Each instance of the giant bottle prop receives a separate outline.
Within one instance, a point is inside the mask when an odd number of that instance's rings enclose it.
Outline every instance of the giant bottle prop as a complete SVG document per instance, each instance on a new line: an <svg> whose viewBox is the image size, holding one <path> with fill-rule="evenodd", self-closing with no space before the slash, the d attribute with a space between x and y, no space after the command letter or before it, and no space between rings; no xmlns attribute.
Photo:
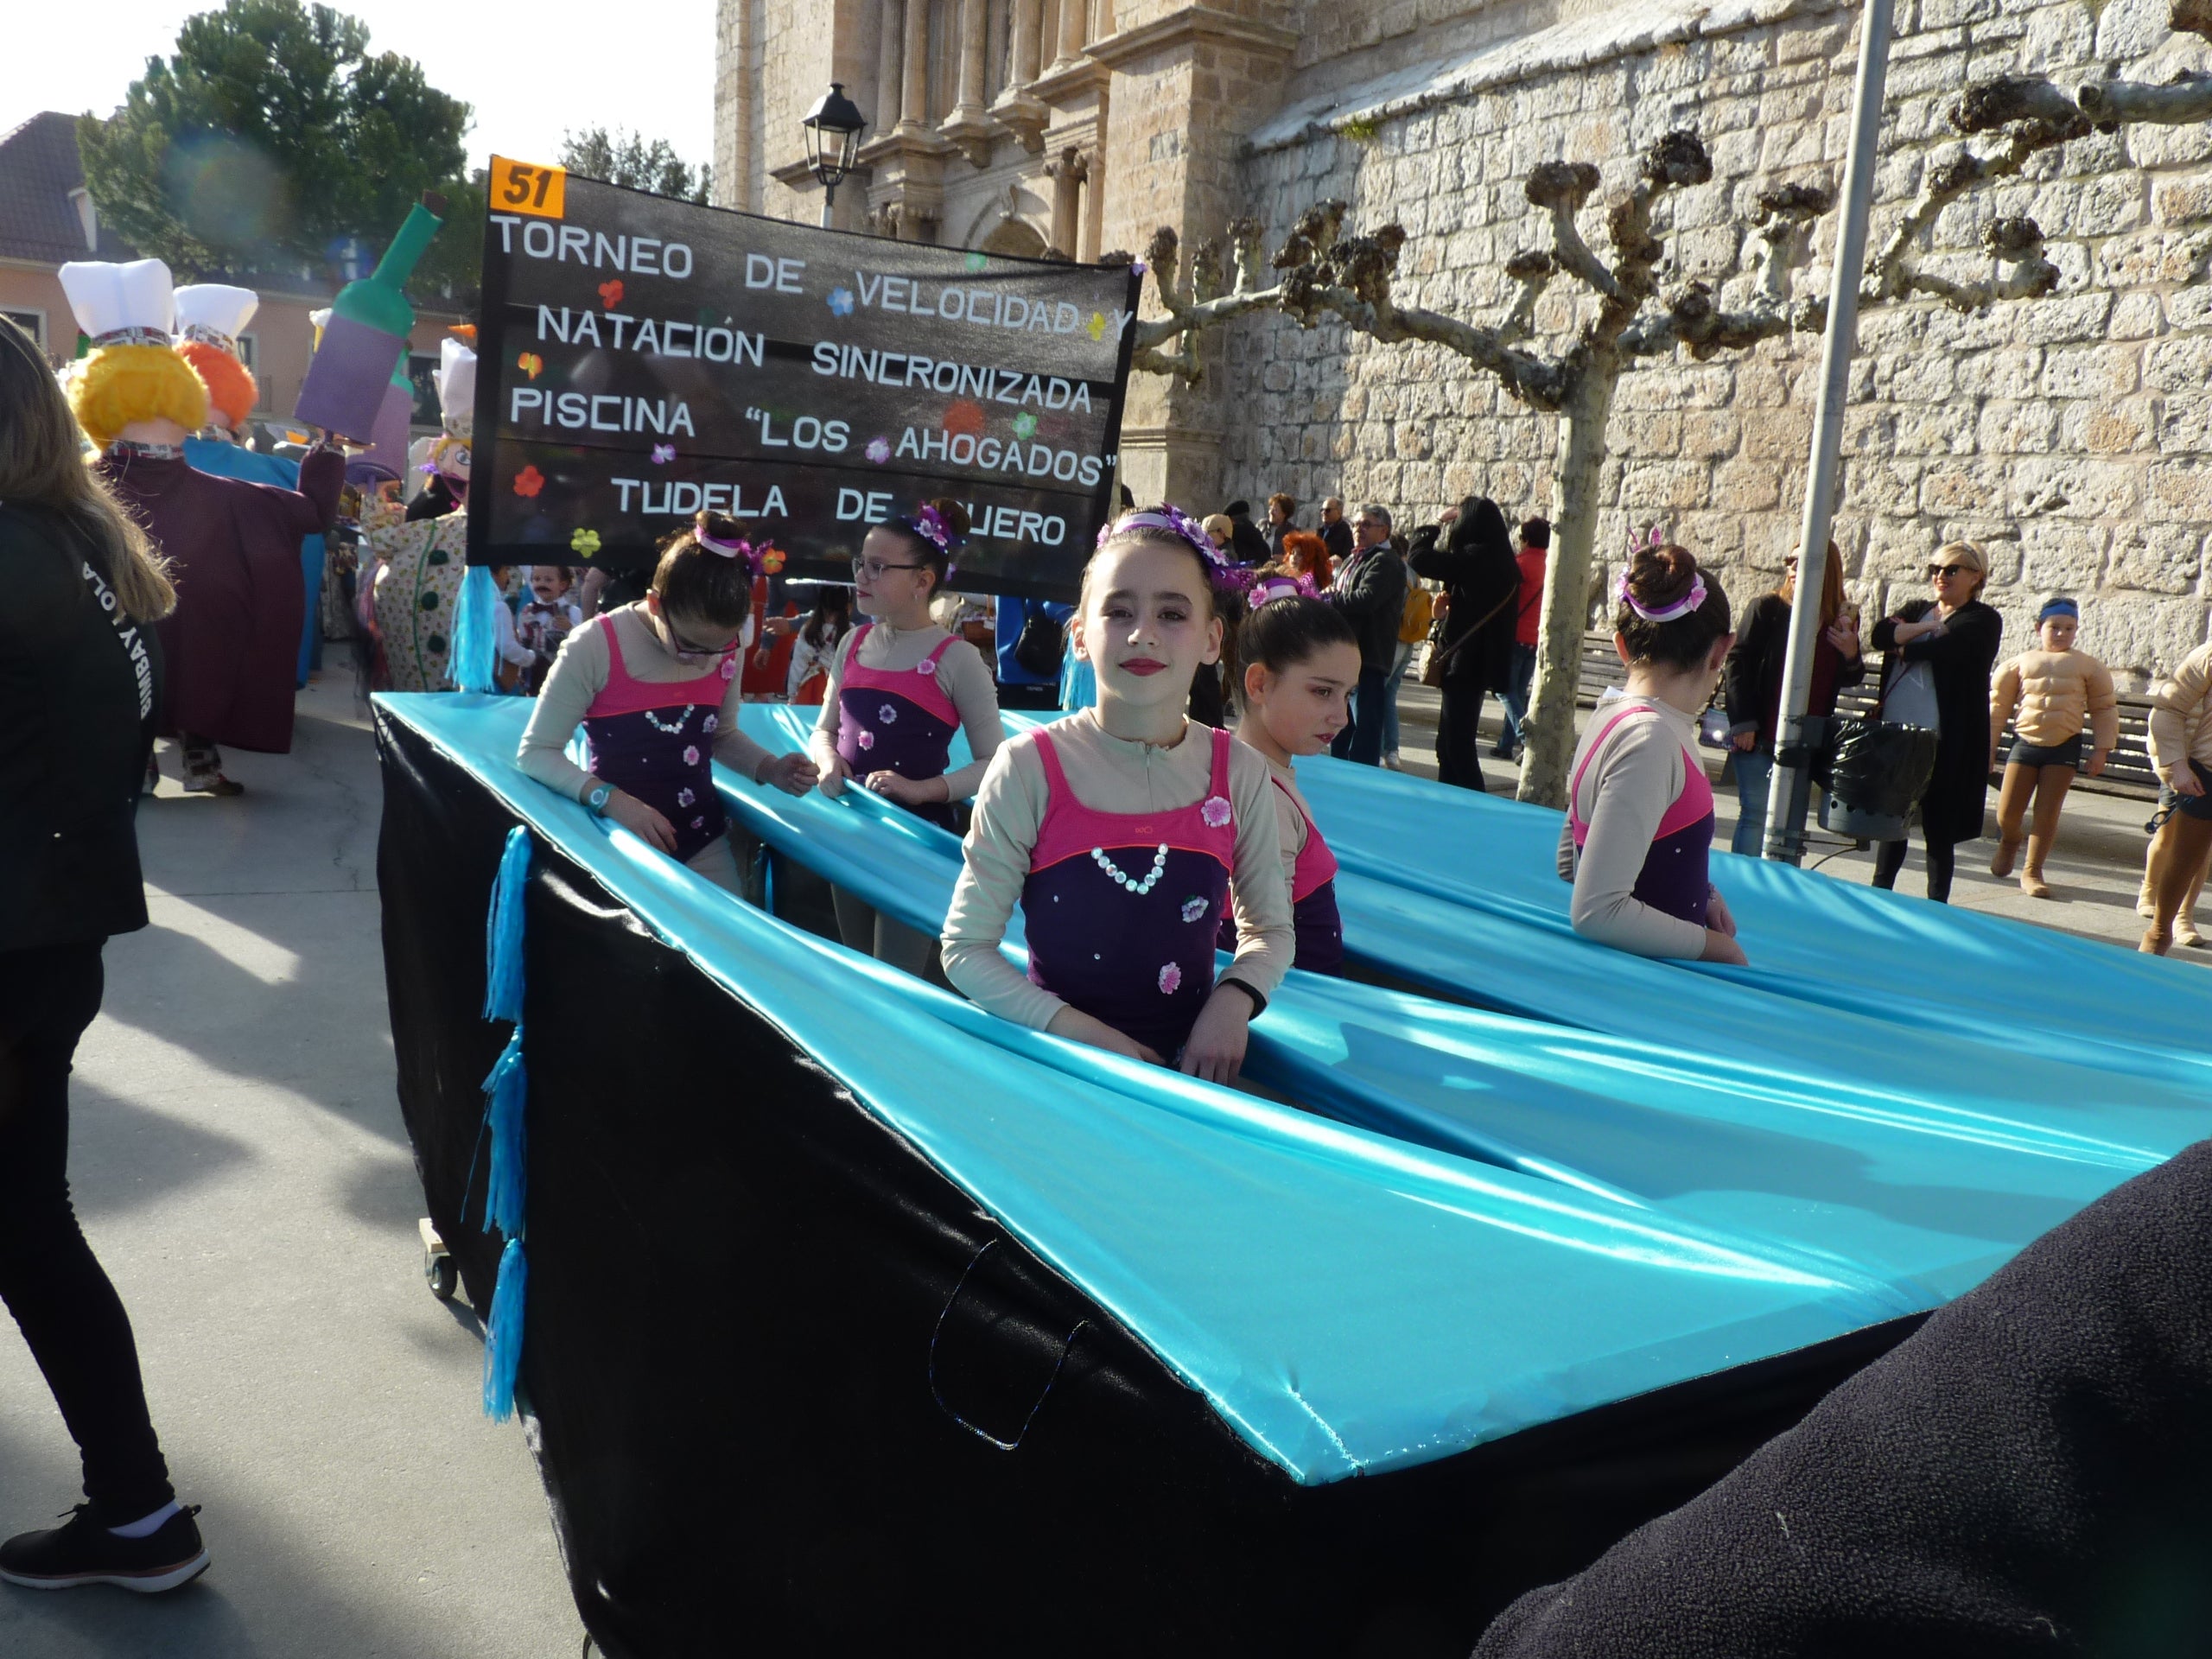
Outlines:
<svg viewBox="0 0 2212 1659"><path fill-rule="evenodd" d="M296 405L295 418L359 443L372 441L414 323L414 311L404 296L404 285L442 222L445 200L433 192L413 207L371 276L349 283L338 295Z"/></svg>

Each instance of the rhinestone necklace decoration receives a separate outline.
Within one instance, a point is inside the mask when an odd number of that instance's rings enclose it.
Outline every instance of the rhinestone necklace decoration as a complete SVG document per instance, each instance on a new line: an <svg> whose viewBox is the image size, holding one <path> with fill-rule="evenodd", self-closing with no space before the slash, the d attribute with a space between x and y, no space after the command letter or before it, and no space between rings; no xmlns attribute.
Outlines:
<svg viewBox="0 0 2212 1659"><path fill-rule="evenodd" d="M1122 887L1140 897L1148 894L1161 879L1165 870L1169 851L1167 844L1162 843L1158 846L1149 871L1141 880L1128 874L1117 867L1103 848L1092 848L1090 855L1098 868Z"/></svg>
<svg viewBox="0 0 2212 1659"><path fill-rule="evenodd" d="M665 734L672 735L680 734L684 729L696 705L686 705L672 723L663 722L651 709L640 710L649 725Z"/></svg>

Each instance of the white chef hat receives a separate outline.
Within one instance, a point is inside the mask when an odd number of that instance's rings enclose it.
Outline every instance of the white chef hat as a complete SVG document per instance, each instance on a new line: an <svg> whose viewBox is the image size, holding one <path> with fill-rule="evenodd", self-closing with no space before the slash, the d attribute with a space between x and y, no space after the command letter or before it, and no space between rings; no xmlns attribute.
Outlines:
<svg viewBox="0 0 2212 1659"><path fill-rule="evenodd" d="M238 355L237 339L257 311L258 296L253 290L226 284L203 283L176 289L175 295L175 317L179 340L201 340L234 356Z"/></svg>
<svg viewBox="0 0 2212 1659"><path fill-rule="evenodd" d="M440 365L435 377L444 429L450 435L464 442L471 441L478 354L457 340L449 338L442 342Z"/></svg>
<svg viewBox="0 0 2212 1659"><path fill-rule="evenodd" d="M116 345L171 346L174 328L175 297L171 272L164 263L155 258L126 263L73 262L61 265L58 275L79 328L89 337L93 349Z"/></svg>

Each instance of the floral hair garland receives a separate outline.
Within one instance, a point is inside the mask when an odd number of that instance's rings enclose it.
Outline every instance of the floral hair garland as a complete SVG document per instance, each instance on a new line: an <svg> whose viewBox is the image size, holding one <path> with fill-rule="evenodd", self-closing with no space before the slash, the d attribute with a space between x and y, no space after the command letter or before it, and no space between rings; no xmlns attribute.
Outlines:
<svg viewBox="0 0 2212 1659"><path fill-rule="evenodd" d="M1321 598L1321 590L1311 574L1265 571L1255 575L1249 596L1255 608L1279 599L1293 597Z"/></svg>
<svg viewBox="0 0 2212 1659"><path fill-rule="evenodd" d="M962 542L934 505L925 502L911 515L897 515L893 521L948 556Z"/></svg>
<svg viewBox="0 0 2212 1659"><path fill-rule="evenodd" d="M785 566L786 555L766 540L757 544L744 540L728 541L719 539L700 529L694 531L694 540L701 549L725 558L742 559L753 577L779 573Z"/></svg>
<svg viewBox="0 0 2212 1659"><path fill-rule="evenodd" d="M1157 507L1126 512L1101 527L1094 548L1102 550L1111 539L1141 529L1164 529L1188 543L1199 556L1211 585L1218 590L1242 594L1251 592L1255 580L1255 572L1227 559L1197 520L1170 503Z"/></svg>
<svg viewBox="0 0 2212 1659"><path fill-rule="evenodd" d="M1707 590L1702 573L1695 575L1688 592L1679 601L1665 607L1648 607L1637 600L1631 590L1629 570L1624 569L1614 585L1615 599L1627 604L1637 616L1649 622L1663 623L1682 618L1697 611L1707 599ZM1632 530L1628 539L1630 561L1640 552L1656 551L1668 544L1655 524L1641 541Z"/></svg>

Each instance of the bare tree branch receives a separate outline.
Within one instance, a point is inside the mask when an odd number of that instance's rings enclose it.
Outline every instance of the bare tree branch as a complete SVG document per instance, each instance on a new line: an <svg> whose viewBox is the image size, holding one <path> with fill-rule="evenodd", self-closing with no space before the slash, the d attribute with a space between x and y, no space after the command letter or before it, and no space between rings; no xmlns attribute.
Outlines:
<svg viewBox="0 0 2212 1659"><path fill-rule="evenodd" d="M1521 290L1497 333L1501 345L1514 346L1530 337L1535 330L1535 312L1539 301L1560 268L1554 256L1539 250L1529 250L1515 255L1506 263L1505 274Z"/></svg>
<svg viewBox="0 0 2212 1659"><path fill-rule="evenodd" d="M1575 216L1600 182L1599 170L1586 162L1549 162L1535 168L1524 186L1524 195L1530 203L1547 210L1550 216L1554 245L1551 255L1558 269L1573 275L1601 296L1614 297L1619 293L1618 280L1590 249L1580 233Z"/></svg>

